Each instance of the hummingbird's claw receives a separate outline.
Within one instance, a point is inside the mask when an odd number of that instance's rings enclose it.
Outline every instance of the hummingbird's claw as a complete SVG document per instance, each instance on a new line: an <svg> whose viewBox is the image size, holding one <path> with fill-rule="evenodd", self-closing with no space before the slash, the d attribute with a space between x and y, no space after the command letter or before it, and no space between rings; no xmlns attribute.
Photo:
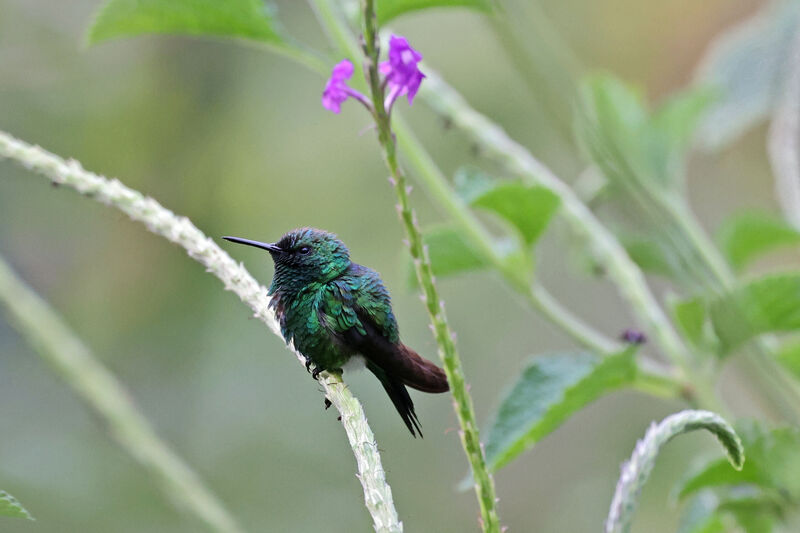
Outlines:
<svg viewBox="0 0 800 533"><path fill-rule="evenodd" d="M314 369L311 373L312 377L314 380L318 380L318 376L322 371L322 369L318 366L314 368Z"/></svg>
<svg viewBox="0 0 800 533"><path fill-rule="evenodd" d="M310 373L310 366L312 363L311 359L310 358L306 358L305 365L306 370Z"/></svg>
<svg viewBox="0 0 800 533"><path fill-rule="evenodd" d="M324 400L325 411L331 407L332 403L327 397Z"/></svg>

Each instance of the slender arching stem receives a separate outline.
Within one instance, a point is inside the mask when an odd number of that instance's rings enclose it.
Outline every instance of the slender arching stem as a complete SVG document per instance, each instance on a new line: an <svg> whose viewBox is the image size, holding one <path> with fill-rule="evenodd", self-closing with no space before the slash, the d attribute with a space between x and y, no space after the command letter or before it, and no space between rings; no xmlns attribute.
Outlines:
<svg viewBox="0 0 800 533"><path fill-rule="evenodd" d="M266 324L274 333L282 338L279 325L270 307L266 289L257 282L242 265L236 262L211 239L201 232L188 218L178 216L153 200L119 182L87 171L75 160L65 160L36 146L30 145L0 130L0 159L9 159L36 173L44 176L55 184L71 188L89 198L120 210L136 221L142 223L152 232L184 248L190 257L201 264L222 282L226 290L234 292L253 312L254 316ZM363 489L366 506L372 517L375 530L379 532L397 533L403 530L394 506L391 488L387 483L378 448L362 407L338 375L322 372L319 381L327 397L339 411L358 467L358 477ZM294 351L300 362L304 364L306 358Z"/></svg>
<svg viewBox="0 0 800 533"><path fill-rule="evenodd" d="M496 533L500 532L500 523L496 508L496 497L493 478L489 472L481 444L473 406L455 343L455 336L448 323L443 302L440 298L434 282L433 272L427 249L424 245L415 214L410 205L406 178L398 163L395 137L392 131L389 114L384 106L385 88L379 74L379 52L378 31L373 0L362 0L364 24L363 46L366 75L373 104L373 114L378 132L378 137L398 200L398 211L407 235L410 251L432 325L435 337L454 400L454 407L461 429L461 440L472 469L483 529L487 532Z"/></svg>

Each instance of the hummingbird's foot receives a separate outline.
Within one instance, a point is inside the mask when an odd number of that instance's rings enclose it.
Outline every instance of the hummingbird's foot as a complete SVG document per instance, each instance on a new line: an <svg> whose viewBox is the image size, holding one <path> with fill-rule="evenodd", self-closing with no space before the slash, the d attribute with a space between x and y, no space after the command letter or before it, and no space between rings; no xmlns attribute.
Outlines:
<svg viewBox="0 0 800 533"><path fill-rule="evenodd" d="M314 380L318 380L318 378L319 374L324 370L319 367L317 365L311 373L312 377Z"/></svg>
<svg viewBox="0 0 800 533"><path fill-rule="evenodd" d="M310 358L306 358L305 365L306 370L310 373L310 366L312 363L311 359Z"/></svg>
<svg viewBox="0 0 800 533"><path fill-rule="evenodd" d="M325 411L331 407L332 403L327 397L324 400Z"/></svg>

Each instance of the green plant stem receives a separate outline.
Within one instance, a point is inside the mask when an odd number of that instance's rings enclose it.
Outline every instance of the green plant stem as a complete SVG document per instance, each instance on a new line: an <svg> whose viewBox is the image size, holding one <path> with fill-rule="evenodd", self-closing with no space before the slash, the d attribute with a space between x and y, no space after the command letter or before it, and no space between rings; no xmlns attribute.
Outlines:
<svg viewBox="0 0 800 533"><path fill-rule="evenodd" d="M143 415L139 412L122 385L93 355L89 349L54 310L18 277L4 260L0 257L0 300L19 331L38 351L44 359L106 424L110 433L123 449L145 468L158 482L165 495L182 510L186 511L202 522L212 531L234 533L242 531L225 507L203 483L191 468L161 440Z"/></svg>
<svg viewBox="0 0 800 533"><path fill-rule="evenodd" d="M500 533L500 523L496 508L496 496L493 478L489 472L481 443L473 405L467 387L460 359L455 344L455 335L451 330L446 318L444 302L439 298L427 249L424 245L415 214L410 205L406 180L397 160L396 145L388 114L384 107L384 92L379 72L379 45L374 0L363 0L364 29L363 42L365 67L373 106L373 112L385 161L390 172L399 203L398 210L407 234L409 248L415 267L417 277L424 294L425 304L433 326L434 334L454 401L456 414L461 428L460 434L463 446L469 460L475 482L475 488L481 514L482 527L485 532Z"/></svg>
<svg viewBox="0 0 800 533"><path fill-rule="evenodd" d="M741 441L731 426L722 418L714 413L706 411L683 411L669 416L658 424L653 423L644 436L637 444L629 461L624 464L610 508L605 528L605 533L629 533L641 491L654 467L655 461L662 447L673 438L681 434L699 429L706 429L715 435L726 451L731 465L737 470L741 470L745 459Z"/></svg>
<svg viewBox="0 0 800 533"><path fill-rule="evenodd" d="M205 235L187 218L177 216L154 200L116 181L85 171L75 159L67 161L36 146L28 144L0 131L0 159L9 159L49 179L53 184L67 186L90 198L120 210L136 221L142 223L152 232L184 248L190 257L204 266L207 271L221 280L226 290L232 291L254 312L254 316L263 322L282 339L279 325L270 307L266 289L257 282L242 265L236 262L211 239ZM364 492L365 503L377 532L398 533L403 529L394 506L391 489L386 480L378 448L362 407L338 375L322 372L318 383L323 387L326 396L338 409L358 466L358 477ZM305 359L301 354L294 352L299 361L304 365Z"/></svg>

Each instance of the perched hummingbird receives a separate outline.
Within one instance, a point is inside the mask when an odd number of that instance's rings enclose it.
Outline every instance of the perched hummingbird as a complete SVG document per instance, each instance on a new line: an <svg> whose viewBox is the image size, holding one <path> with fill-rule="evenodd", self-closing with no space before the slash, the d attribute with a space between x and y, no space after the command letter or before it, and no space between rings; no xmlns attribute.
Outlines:
<svg viewBox="0 0 800 533"><path fill-rule="evenodd" d="M268 250L274 262L275 272L268 293L272 298L270 305L275 311L285 342L290 343L306 358L306 368L315 365L312 375L315 379L322 370L339 371L353 358L361 359L381 383L413 436L422 435L418 419L406 386L425 392L440 393L450 390L444 371L400 342L398 326L391 305L390 296L377 272L350 261L348 249L336 235L314 228L299 228L288 233L275 243L266 243L233 237L222 237L229 241Z"/></svg>

